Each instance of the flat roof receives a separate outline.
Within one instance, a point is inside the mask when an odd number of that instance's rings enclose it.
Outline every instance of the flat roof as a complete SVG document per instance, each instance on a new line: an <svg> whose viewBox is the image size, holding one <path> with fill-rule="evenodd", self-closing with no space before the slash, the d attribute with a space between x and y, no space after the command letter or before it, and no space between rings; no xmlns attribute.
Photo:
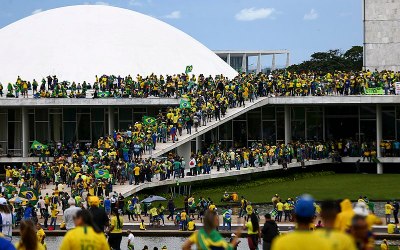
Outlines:
<svg viewBox="0 0 400 250"><path fill-rule="evenodd" d="M180 99L170 98L159 98L155 97L143 98L99 98L95 99L89 98L42 98L38 99L28 98L4 98L0 98L0 107L19 107L17 106L33 107L37 106L40 107L47 106L51 107L86 106L158 106L179 105ZM263 101L263 105L335 105L358 104L400 104L400 95L389 95L385 96L371 95L364 95L360 96L311 96L269 97Z"/></svg>
<svg viewBox="0 0 400 250"><path fill-rule="evenodd" d="M214 53L221 56L221 55L225 55L229 54L237 56L241 55L242 57L245 53L248 56L257 56L261 54L262 55L282 54L290 54L290 51L288 50L214 50Z"/></svg>

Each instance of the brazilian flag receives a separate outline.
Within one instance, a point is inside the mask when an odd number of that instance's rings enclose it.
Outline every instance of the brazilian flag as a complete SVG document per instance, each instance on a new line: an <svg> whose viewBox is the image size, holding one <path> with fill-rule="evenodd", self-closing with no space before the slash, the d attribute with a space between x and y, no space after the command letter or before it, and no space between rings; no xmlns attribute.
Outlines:
<svg viewBox="0 0 400 250"><path fill-rule="evenodd" d="M20 197L24 198L28 200L33 204L36 204L38 200L38 193L32 188L23 186L20 188L19 197Z"/></svg>
<svg viewBox="0 0 400 250"><path fill-rule="evenodd" d="M99 179L100 178L106 178L106 179L110 178L110 175L108 170L100 169L96 169L95 172L95 178Z"/></svg>
<svg viewBox="0 0 400 250"><path fill-rule="evenodd" d="M156 124L157 121L156 118L148 116L143 116L142 120L144 125L152 125Z"/></svg>
<svg viewBox="0 0 400 250"><path fill-rule="evenodd" d="M110 93L108 92L99 92L98 95L99 98L104 98L109 97Z"/></svg>
<svg viewBox="0 0 400 250"><path fill-rule="evenodd" d="M187 67L186 65L185 74L191 73L189 72L192 72L193 68L193 66L192 65L188 65Z"/></svg>
<svg viewBox="0 0 400 250"><path fill-rule="evenodd" d="M34 140L31 146L31 149L37 150L46 149L47 147L47 145L45 145L35 140L35 142Z"/></svg>
<svg viewBox="0 0 400 250"><path fill-rule="evenodd" d="M187 108L191 108L191 103L189 101L182 99L181 98L180 104L180 108L183 109Z"/></svg>
<svg viewBox="0 0 400 250"><path fill-rule="evenodd" d="M5 190L5 195L6 193L7 197L11 197L12 193L15 191L17 191L16 187L12 185L6 185L4 186Z"/></svg>

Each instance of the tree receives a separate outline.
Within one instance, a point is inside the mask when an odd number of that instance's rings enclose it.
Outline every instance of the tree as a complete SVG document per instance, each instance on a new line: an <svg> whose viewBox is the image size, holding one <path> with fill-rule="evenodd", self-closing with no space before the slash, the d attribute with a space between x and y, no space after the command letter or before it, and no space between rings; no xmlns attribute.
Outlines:
<svg viewBox="0 0 400 250"><path fill-rule="evenodd" d="M301 63L297 65L292 65L288 67L289 71L297 72L312 71L324 73L336 71L336 70L343 71L359 71L362 69L363 61L363 46L354 46L348 50L344 53L337 49L335 50L330 50L326 52L317 52L312 54L310 60Z"/></svg>

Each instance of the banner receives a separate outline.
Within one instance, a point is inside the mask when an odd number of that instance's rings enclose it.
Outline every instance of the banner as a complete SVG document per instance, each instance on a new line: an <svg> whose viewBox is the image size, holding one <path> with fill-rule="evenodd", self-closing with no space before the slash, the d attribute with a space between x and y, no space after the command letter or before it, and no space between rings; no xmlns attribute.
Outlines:
<svg viewBox="0 0 400 250"><path fill-rule="evenodd" d="M369 88L365 90L365 94L368 95L384 95L384 90L380 87L376 87L378 88Z"/></svg>
<svg viewBox="0 0 400 250"><path fill-rule="evenodd" d="M395 85L395 93L396 95L400 95L400 82L396 82Z"/></svg>

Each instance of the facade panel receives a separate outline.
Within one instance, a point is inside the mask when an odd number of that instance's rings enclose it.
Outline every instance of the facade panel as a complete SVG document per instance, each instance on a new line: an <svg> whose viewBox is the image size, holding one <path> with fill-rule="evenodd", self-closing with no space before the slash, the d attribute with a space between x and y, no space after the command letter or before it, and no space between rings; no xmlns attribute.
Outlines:
<svg viewBox="0 0 400 250"><path fill-rule="evenodd" d="M382 70L386 69L390 70L399 71L400 69L400 14L400 1L396 0L364 0L364 68L372 70Z"/></svg>

